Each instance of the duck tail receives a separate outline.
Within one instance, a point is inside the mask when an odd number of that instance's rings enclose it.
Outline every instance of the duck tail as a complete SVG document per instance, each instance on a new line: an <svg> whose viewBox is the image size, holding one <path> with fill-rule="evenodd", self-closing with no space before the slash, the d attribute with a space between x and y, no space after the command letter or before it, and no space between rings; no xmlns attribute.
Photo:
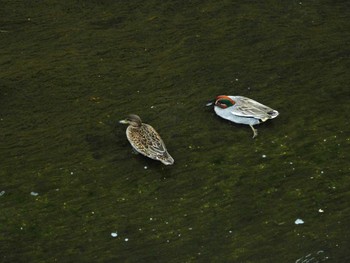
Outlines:
<svg viewBox="0 0 350 263"><path fill-rule="evenodd" d="M279 114L279 112L275 110L270 110L272 111L267 112L271 119L272 119L278 116Z"/></svg>
<svg viewBox="0 0 350 263"><path fill-rule="evenodd" d="M165 157L160 160L163 164L168 165L173 165L174 163L174 159L170 156L171 155L167 153Z"/></svg>

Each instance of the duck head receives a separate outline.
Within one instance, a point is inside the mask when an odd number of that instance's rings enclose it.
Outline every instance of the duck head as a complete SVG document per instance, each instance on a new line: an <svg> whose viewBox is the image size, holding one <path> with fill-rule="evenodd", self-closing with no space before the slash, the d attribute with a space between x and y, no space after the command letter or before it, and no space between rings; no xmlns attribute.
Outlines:
<svg viewBox="0 0 350 263"><path fill-rule="evenodd" d="M128 124L134 127L141 127L142 123L141 119L138 115L132 114L130 114L126 119L118 121L120 122L118 123L124 124Z"/></svg>
<svg viewBox="0 0 350 263"><path fill-rule="evenodd" d="M217 97L214 104L219 107L223 109L225 109L234 105L236 102L229 97L230 96L224 95L219 95L221 96L217 96Z"/></svg>

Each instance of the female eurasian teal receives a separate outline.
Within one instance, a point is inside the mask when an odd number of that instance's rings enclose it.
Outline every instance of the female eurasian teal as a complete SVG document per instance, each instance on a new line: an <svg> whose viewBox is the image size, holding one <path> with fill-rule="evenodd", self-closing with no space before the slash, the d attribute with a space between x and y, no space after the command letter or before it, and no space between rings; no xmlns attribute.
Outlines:
<svg viewBox="0 0 350 263"><path fill-rule="evenodd" d="M174 160L167 151L165 145L160 136L153 127L149 125L142 122L139 116L131 114L125 120L121 120L120 123L125 124L129 124L126 131L127 138L134 149L138 152L152 159L160 161L166 165L172 165L174 162Z"/></svg>
<svg viewBox="0 0 350 263"><path fill-rule="evenodd" d="M272 119L278 116L279 112L275 110L256 101L246 97L240 96L233 96L221 95L216 97L214 109L217 115L225 119L236 123L249 125L253 131L253 138L257 137L257 130L252 126L266 121L269 119Z"/></svg>

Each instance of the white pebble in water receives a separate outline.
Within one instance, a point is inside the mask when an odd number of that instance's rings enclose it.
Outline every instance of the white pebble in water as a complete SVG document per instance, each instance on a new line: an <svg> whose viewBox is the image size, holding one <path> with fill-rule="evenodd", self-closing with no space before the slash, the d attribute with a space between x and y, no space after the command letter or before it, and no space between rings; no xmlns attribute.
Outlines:
<svg viewBox="0 0 350 263"><path fill-rule="evenodd" d="M124 239L126 243L129 239L127 238L126 238Z"/></svg>
<svg viewBox="0 0 350 263"><path fill-rule="evenodd" d="M266 158L267 157L264 153L262 156L262 158Z"/></svg>
<svg viewBox="0 0 350 263"><path fill-rule="evenodd" d="M323 209L319 209L318 212L323 213L325 211Z"/></svg>
<svg viewBox="0 0 350 263"><path fill-rule="evenodd" d="M0 196L3 196L5 193L5 191L1 191L0 194Z"/></svg>
<svg viewBox="0 0 350 263"><path fill-rule="evenodd" d="M148 169L148 167L146 166L144 166L144 169Z"/></svg>
<svg viewBox="0 0 350 263"><path fill-rule="evenodd" d="M30 194L33 196L37 196L40 195L36 192L31 192Z"/></svg>
<svg viewBox="0 0 350 263"><path fill-rule="evenodd" d="M116 237L118 236L117 232L113 232L112 231L111 236L115 238Z"/></svg>
<svg viewBox="0 0 350 263"><path fill-rule="evenodd" d="M296 219L295 222L295 224L299 225L300 224L304 224L304 221L301 219Z"/></svg>

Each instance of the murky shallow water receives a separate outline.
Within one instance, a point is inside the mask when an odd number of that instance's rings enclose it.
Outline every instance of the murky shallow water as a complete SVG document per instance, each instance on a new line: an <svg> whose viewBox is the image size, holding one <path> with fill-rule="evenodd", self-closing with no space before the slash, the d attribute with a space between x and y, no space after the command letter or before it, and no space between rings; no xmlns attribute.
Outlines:
<svg viewBox="0 0 350 263"><path fill-rule="evenodd" d="M118 1L78 1L68 4L53 1L42 3L22 3L15 1L2 1L0 12L0 95L1 162L0 189L1 218L0 253L2 262L64 262L68 261L129 262L307 262L313 257L318 261L345 262L349 259L349 142L348 99L349 37L348 33L349 7L347 1L328 1L247 3L243 1L136 1L129 3ZM253 141L250 127L231 124L219 118L205 104L219 94L241 95L253 98L280 111L280 117L257 127L260 135ZM158 130L175 160L175 165L169 167L133 154L125 136L125 127L116 122L130 113L135 113ZM294 224L297 219L303 220L303 224Z"/></svg>

